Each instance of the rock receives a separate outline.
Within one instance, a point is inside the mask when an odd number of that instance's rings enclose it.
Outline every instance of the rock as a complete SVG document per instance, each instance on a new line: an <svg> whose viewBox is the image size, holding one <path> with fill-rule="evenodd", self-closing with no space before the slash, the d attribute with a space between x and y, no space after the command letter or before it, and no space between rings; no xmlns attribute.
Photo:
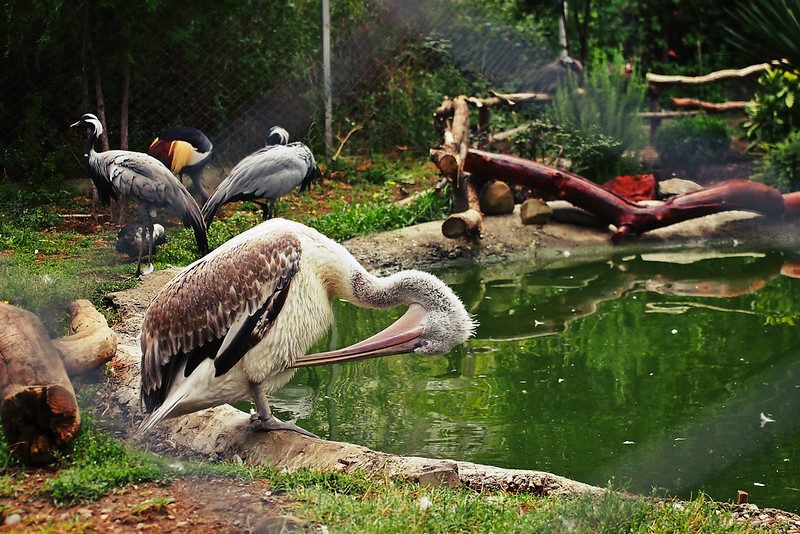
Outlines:
<svg viewBox="0 0 800 534"><path fill-rule="evenodd" d="M7 516L4 522L5 526L11 526L16 525L21 523L22 519L20 514L16 513L12 513Z"/></svg>
<svg viewBox="0 0 800 534"><path fill-rule="evenodd" d="M495 181L485 185L481 190L479 202L481 211L486 215L502 215L512 213L514 209L514 199L513 194L509 186L505 182Z"/></svg>
<svg viewBox="0 0 800 534"><path fill-rule="evenodd" d="M678 178L672 178L658 182L657 188L658 192L658 198L663 199L668 197L700 190L703 186L692 181Z"/></svg>
<svg viewBox="0 0 800 534"><path fill-rule="evenodd" d="M553 211L547 203L540 199L533 198L525 201L520 207L520 218L523 224L528 225L542 225L547 223L552 215Z"/></svg>
<svg viewBox="0 0 800 534"><path fill-rule="evenodd" d="M653 174L639 174L631 175L619 176L603 184L602 188L608 191L612 192L625 199L634 202L644 200L653 200L656 196L656 181Z"/></svg>
<svg viewBox="0 0 800 534"><path fill-rule="evenodd" d="M599 221L596 216L563 200L557 200L547 202L552 211L552 219L559 222L597 228L608 226Z"/></svg>

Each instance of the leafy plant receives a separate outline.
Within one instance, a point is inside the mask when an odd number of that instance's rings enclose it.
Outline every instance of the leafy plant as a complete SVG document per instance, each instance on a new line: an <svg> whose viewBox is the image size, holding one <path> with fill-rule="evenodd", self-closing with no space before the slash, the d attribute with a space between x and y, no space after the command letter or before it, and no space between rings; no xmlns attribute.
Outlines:
<svg viewBox="0 0 800 534"><path fill-rule="evenodd" d="M727 125L724 120L706 115L697 115L678 118L663 125L656 131L655 147L659 154L659 160L665 164L684 169L692 169L701 164L721 159L727 154L731 141L731 136Z"/></svg>
<svg viewBox="0 0 800 534"><path fill-rule="evenodd" d="M766 145L763 159L759 163L758 168L754 174L753 179L775 187L785 192L792 191L800 189L800 130L795 130L784 140L771 145Z"/></svg>
<svg viewBox="0 0 800 534"><path fill-rule="evenodd" d="M773 143L785 139L791 131L800 128L800 72L795 69L789 70L771 69L759 77L759 87L754 96L753 100L746 107L748 119L743 125L747 137L753 144L762 143Z"/></svg>
<svg viewBox="0 0 800 534"><path fill-rule="evenodd" d="M793 65L800 65L800 56L796 42L796 37L800 31L800 0L752 0L738 4L733 16L738 22L738 27L728 27L729 39L743 54L757 61L761 61L778 58L787 58Z"/></svg>
<svg viewBox="0 0 800 534"><path fill-rule="evenodd" d="M637 115L644 102L646 86L636 71L632 72L628 78L625 73L625 62L621 52L616 52L609 62L602 53L595 53L585 72L583 92L578 90L575 80L559 90L554 97L552 113L554 122L560 126L575 129L577 134L586 139L599 135L614 139L620 144L622 151L637 151L644 146L644 133L641 120Z"/></svg>
<svg viewBox="0 0 800 534"><path fill-rule="evenodd" d="M530 159L541 160L548 164L564 168L599 183L622 174L631 174L638 171L639 165L635 157L625 157L623 144L613 138L602 133L599 129L595 129L586 134L580 133L567 125L555 124L549 119L533 120L526 136L517 136L516 147L520 155Z"/></svg>

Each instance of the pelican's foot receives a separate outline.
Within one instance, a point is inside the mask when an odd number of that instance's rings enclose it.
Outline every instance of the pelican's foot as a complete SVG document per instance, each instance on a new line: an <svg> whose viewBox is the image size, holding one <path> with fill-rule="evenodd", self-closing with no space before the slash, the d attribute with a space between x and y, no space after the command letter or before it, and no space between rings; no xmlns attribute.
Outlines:
<svg viewBox="0 0 800 534"><path fill-rule="evenodd" d="M259 413L251 413L250 421L254 430L264 431L283 430L293 431L305 436L317 439L319 439L318 436L304 429L293 423L282 421L272 415L264 419Z"/></svg>

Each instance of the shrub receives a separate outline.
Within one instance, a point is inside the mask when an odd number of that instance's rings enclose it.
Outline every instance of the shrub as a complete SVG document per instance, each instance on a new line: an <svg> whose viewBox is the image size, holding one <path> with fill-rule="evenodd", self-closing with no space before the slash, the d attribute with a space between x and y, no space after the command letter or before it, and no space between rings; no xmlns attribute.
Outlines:
<svg viewBox="0 0 800 534"><path fill-rule="evenodd" d="M785 140L765 147L764 157L752 178L756 180L780 189L785 192L800 189L800 130L795 130L789 134Z"/></svg>
<svg viewBox="0 0 800 534"><path fill-rule="evenodd" d="M727 154L731 141L731 136L727 125L724 120L706 115L682 117L664 124L656 131L655 147L659 154L659 159L663 164L683 169L692 169L702 164L723 158Z"/></svg>
<svg viewBox="0 0 800 534"><path fill-rule="evenodd" d="M745 109L749 119L743 125L747 137L753 144L762 143L772 143L784 140L794 130L800 128L800 73L796 70L769 70L759 78L759 88L756 92L753 99Z"/></svg>
<svg viewBox="0 0 800 534"><path fill-rule="evenodd" d="M604 134L597 128L586 133L579 132L567 125L560 125L546 119L532 121L527 136L518 136L516 147L520 156L530 159L543 161L547 164L561 167L599 183L622 174L631 174L638 171L638 162L636 157L623 157L624 145L614 138Z"/></svg>
<svg viewBox="0 0 800 534"><path fill-rule="evenodd" d="M636 71L625 75L625 62L622 54L618 51L609 63L602 53L595 54L587 67L583 92L577 91L575 79L557 92L553 100L553 119L558 126L573 128L579 136L589 140L599 135L616 140L621 146L620 156L625 151L638 151L644 146L645 138L641 120L637 115L644 102L646 85Z"/></svg>

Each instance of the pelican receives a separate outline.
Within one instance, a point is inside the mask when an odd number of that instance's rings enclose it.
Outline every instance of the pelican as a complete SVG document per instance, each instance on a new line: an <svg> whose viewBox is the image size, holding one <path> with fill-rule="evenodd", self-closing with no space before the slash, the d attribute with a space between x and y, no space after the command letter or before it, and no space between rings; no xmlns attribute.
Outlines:
<svg viewBox="0 0 800 534"><path fill-rule="evenodd" d="M199 207L183 185L160 161L144 153L120 150L111 150L98 153L94 147L96 140L103 132L103 125L95 115L88 113L70 127L86 127L88 133L86 142L85 155L89 175L94 184L103 203L108 204L111 198L117 199L119 193L132 199L138 204L148 240L148 258L152 257L154 232L152 219L157 208L166 208L178 216L186 227L192 227L199 252L202 256L208 252L208 247L206 230ZM135 275L148 274L153 270L152 262L149 258L149 267L142 272L141 267L144 245L144 239L140 245Z"/></svg>
<svg viewBox="0 0 800 534"><path fill-rule="evenodd" d="M271 412L266 396L286 384L297 368L401 353L440 354L467 340L477 326L455 293L437 277L421 271L407 270L383 278L368 273L343 246L302 224L278 218L263 223L239 235L184 269L155 296L145 313L141 335L141 403L147 415L137 433L145 433L162 420L226 403L252 399L258 411L250 418L258 430L286 429L314 436L293 423L280 421ZM333 320L331 300L336 295L362 307L383 308L408 305L407 313L383 331L347 348L307 355L309 348L326 333Z"/></svg>
<svg viewBox="0 0 800 534"><path fill-rule="evenodd" d="M154 157L163 163L176 175L181 176L185 174L189 176L196 191L203 203L207 201L210 195L202 185L202 172L208 161L214 146L207 136L198 129L186 126L178 126L164 129L159 133L148 149L148 154Z"/></svg>
<svg viewBox="0 0 800 534"><path fill-rule="evenodd" d="M217 212L225 203L246 200L262 200L263 219L273 218L275 200L287 194L299 186L302 193L320 176L311 149L301 142L288 143L289 135L283 128L273 127L268 134L266 146L242 159L230 172L203 206L203 216L208 227Z"/></svg>

